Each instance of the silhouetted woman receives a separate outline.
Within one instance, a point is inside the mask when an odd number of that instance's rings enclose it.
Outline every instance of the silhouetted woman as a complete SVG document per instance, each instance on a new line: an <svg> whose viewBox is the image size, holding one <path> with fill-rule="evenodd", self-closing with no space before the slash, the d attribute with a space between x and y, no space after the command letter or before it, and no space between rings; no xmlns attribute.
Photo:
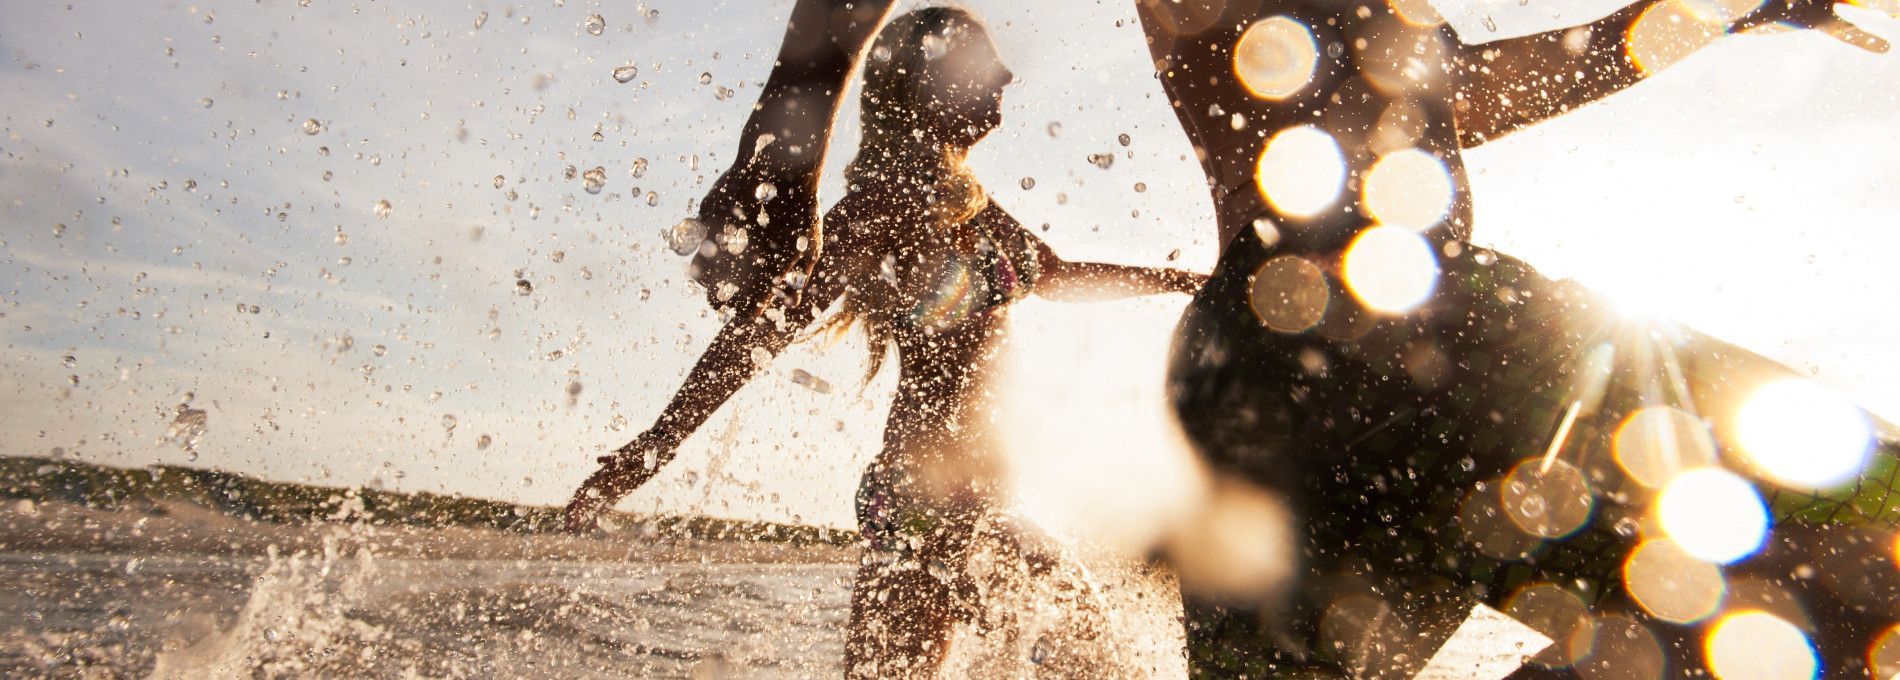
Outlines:
<svg viewBox="0 0 1900 680"><path fill-rule="evenodd" d="M1002 350L1008 306L1032 292L1063 300L1175 292L1192 294L1204 277L1177 270L1066 262L990 200L964 162L969 148L1000 123L1002 90L1012 79L980 23L961 9L927 8L899 17L881 32L866 62L862 98L863 147L845 172L850 191L826 216L825 249L811 278L793 285L818 306L838 302L839 310L819 330L861 324L870 340L870 372L875 375L888 344L897 347L900 376L881 451L862 479L855 506L866 549L854 592L847 652L848 673L855 677L929 676L941 663L950 626L967 603L961 602L965 552L979 519L996 511L1002 482L986 427L994 404L989 384ZM619 450L580 489L566 511L570 529L585 529L598 513L652 477L691 433L758 370L757 353L777 354L812 320L809 303L782 315L738 316L720 332L653 428ZM744 240L721 230L709 242L728 251Z"/></svg>

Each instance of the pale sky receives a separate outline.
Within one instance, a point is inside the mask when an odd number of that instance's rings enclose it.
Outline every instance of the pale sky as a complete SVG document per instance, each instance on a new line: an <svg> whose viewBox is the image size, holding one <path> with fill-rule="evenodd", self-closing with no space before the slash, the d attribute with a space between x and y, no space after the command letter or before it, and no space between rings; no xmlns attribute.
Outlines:
<svg viewBox="0 0 1900 680"><path fill-rule="evenodd" d="M648 2L651 18L632 2L263 2L141 3L0 3L0 342L5 345L0 433L8 454L63 455L109 465L188 464L180 447L160 444L172 406L191 393L210 421L195 464L283 479L451 492L535 503L558 503L593 467L592 457L642 430L718 326L660 237L731 158L740 125L769 67L792 2ZM1629 92L1468 153L1481 241L1788 363L1892 419L1900 419L1900 267L1900 87L1900 56L1867 54L1816 34L1731 37ZM1152 76L1131 1L1068 0L1070 7L989 0L961 3L986 17L1019 83L1007 93L1004 127L977 149L974 166L998 200L1068 257L1130 263L1212 267L1214 225L1200 174ZM692 440L670 470L621 507L851 525L850 493L877 444L890 377L859 392L862 346L853 339L830 350L794 347ZM1058 469L1158 447L1160 366L1182 297L1093 305L1024 304L1017 314L1019 401L1010 427ZM1472 41L1589 20L1615 4L1455 0L1439 4ZM1900 21L1859 10L1862 27L1900 41ZM605 168L606 191L589 195L568 169ZM825 377L836 389L819 395L788 380L795 368ZM607 19L600 37L582 29L593 12ZM1107 171L1087 161L1103 151L1119 154ZM610 74L630 63L639 76L621 85ZM833 152L841 160L857 136L847 131ZM1496 35L1472 22L1492 14Z"/></svg>

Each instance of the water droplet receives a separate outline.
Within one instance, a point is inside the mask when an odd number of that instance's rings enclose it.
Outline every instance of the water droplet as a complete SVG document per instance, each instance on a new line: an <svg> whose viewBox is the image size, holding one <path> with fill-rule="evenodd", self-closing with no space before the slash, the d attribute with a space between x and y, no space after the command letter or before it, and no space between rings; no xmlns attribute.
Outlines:
<svg viewBox="0 0 1900 680"><path fill-rule="evenodd" d="M1174 249L1166 256L1166 260L1170 262L1177 261L1183 252L1179 249Z"/></svg>
<svg viewBox="0 0 1900 680"><path fill-rule="evenodd" d="M604 187L606 174L603 167L597 166L583 173L584 190L590 194L600 194Z"/></svg>
<svg viewBox="0 0 1900 680"><path fill-rule="evenodd" d="M524 296L530 295L533 291L533 287L532 283L525 279L518 279L515 284L515 290L517 295Z"/></svg>
<svg viewBox="0 0 1900 680"><path fill-rule="evenodd" d="M763 182L755 187L754 195L756 199L762 202L770 201L778 195L778 191L775 185L770 182Z"/></svg>
<svg viewBox="0 0 1900 680"><path fill-rule="evenodd" d="M736 255L742 253L749 245L749 231L743 228L731 227L722 232L721 239L721 244L727 252Z"/></svg>
<svg viewBox="0 0 1900 680"><path fill-rule="evenodd" d="M599 36L604 33L606 26L604 18L599 14L590 14L585 20L583 26L587 33L594 36Z"/></svg>
<svg viewBox="0 0 1900 680"><path fill-rule="evenodd" d="M637 77L638 73L637 66L631 65L615 67L612 72L612 76L615 81L622 84L630 82Z"/></svg>
<svg viewBox="0 0 1900 680"><path fill-rule="evenodd" d="M314 118L308 118L302 122L302 129L305 135L315 135L321 132L323 129L322 123Z"/></svg>
<svg viewBox="0 0 1900 680"><path fill-rule="evenodd" d="M1052 121L1046 126L1046 131L1049 136L1053 138L1059 136L1062 130L1062 126L1060 122L1056 121Z"/></svg>
<svg viewBox="0 0 1900 680"><path fill-rule="evenodd" d="M924 54L927 59L934 60L943 56L947 53L948 47L948 43L942 36L935 34L928 34L922 38L921 45Z"/></svg>
<svg viewBox="0 0 1900 680"><path fill-rule="evenodd" d="M1019 184L1023 190L1032 190L1036 185L1036 180L1032 177L1025 177L1020 180Z"/></svg>
<svg viewBox="0 0 1900 680"><path fill-rule="evenodd" d="M378 218L387 218L393 211L393 206L388 200L384 199L376 202L373 207L374 213Z"/></svg>
<svg viewBox="0 0 1900 680"><path fill-rule="evenodd" d="M657 193L653 191L648 191L645 195L645 201L648 206L653 207L657 206L659 203L659 197Z"/></svg>
<svg viewBox="0 0 1900 680"><path fill-rule="evenodd" d="M698 78L698 83L702 85L710 84L712 81L712 75L708 72L702 72Z"/></svg>
<svg viewBox="0 0 1900 680"><path fill-rule="evenodd" d="M493 185L496 189L502 188L505 182L505 177L502 175L495 175L492 181Z"/></svg>
<svg viewBox="0 0 1900 680"><path fill-rule="evenodd" d="M387 352L386 346L381 344L377 344L372 346L371 350L374 356L379 357L386 356Z"/></svg>
<svg viewBox="0 0 1900 680"><path fill-rule="evenodd" d="M1148 189L1147 185L1143 182L1137 182L1133 188L1136 193L1143 193Z"/></svg>
<svg viewBox="0 0 1900 680"><path fill-rule="evenodd" d="M444 414L441 419L441 423L444 430L451 432L457 427L459 421L454 415Z"/></svg>
<svg viewBox="0 0 1900 680"><path fill-rule="evenodd" d="M630 173L632 178L641 178L646 174L649 164L647 158L641 157L634 160Z"/></svg>
<svg viewBox="0 0 1900 680"><path fill-rule="evenodd" d="M276 642L280 639L281 635L275 628L265 628L262 635L267 642Z"/></svg>
<svg viewBox="0 0 1900 680"><path fill-rule="evenodd" d="M881 62L887 62L891 59L892 54L889 48L884 46L877 46L871 53L871 57L874 61Z"/></svg>
<svg viewBox="0 0 1900 680"><path fill-rule="evenodd" d="M61 360L62 365L67 368L74 368L76 365L76 358L72 355L64 355Z"/></svg>
<svg viewBox="0 0 1900 680"><path fill-rule="evenodd" d="M1030 655L1030 659L1033 664L1039 665L1045 662L1053 650L1053 644L1046 635L1038 638L1031 650Z"/></svg>
<svg viewBox="0 0 1900 680"><path fill-rule="evenodd" d="M202 107L207 109L212 108L214 104L214 100L210 98L202 98L199 102Z"/></svg>
<svg viewBox="0 0 1900 680"><path fill-rule="evenodd" d="M478 13L474 21L474 28L478 30L484 26L489 16L488 12L485 11Z"/></svg>
<svg viewBox="0 0 1900 680"><path fill-rule="evenodd" d="M1115 161L1113 153L1097 153L1088 155L1088 161L1093 164L1102 169L1110 169Z"/></svg>
<svg viewBox="0 0 1900 680"><path fill-rule="evenodd" d="M1498 30L1498 25L1492 16L1488 15L1484 15L1482 18L1482 24L1487 31L1494 32Z"/></svg>
<svg viewBox="0 0 1900 680"><path fill-rule="evenodd" d="M703 222L693 218L687 218L678 223L664 234L670 249L678 255L684 256L692 254L706 238L707 228Z"/></svg>

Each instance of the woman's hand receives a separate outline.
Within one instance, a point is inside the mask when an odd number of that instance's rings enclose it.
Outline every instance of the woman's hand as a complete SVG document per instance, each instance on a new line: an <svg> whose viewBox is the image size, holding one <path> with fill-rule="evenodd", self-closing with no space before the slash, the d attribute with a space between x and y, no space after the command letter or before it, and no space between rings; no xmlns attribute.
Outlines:
<svg viewBox="0 0 1900 680"><path fill-rule="evenodd" d="M611 454L596 458L602 466L582 484L564 510L564 531L577 534L594 529L599 514L610 508L625 496L652 478L658 470L675 456L677 445L674 439L663 434L656 429L643 433Z"/></svg>
<svg viewBox="0 0 1900 680"><path fill-rule="evenodd" d="M713 247L693 254L692 277L705 288L710 307L755 306L792 272L809 275L819 249L817 201L810 176L761 161L736 164L719 178L701 201L698 219L704 224ZM796 303L798 288L785 289Z"/></svg>
<svg viewBox="0 0 1900 680"><path fill-rule="evenodd" d="M1732 33L1777 23L1781 23L1805 29L1818 30L1847 44L1877 53L1886 53L1891 46L1884 39L1865 32L1835 14L1836 0L1765 0L1758 8L1737 20L1729 27Z"/></svg>

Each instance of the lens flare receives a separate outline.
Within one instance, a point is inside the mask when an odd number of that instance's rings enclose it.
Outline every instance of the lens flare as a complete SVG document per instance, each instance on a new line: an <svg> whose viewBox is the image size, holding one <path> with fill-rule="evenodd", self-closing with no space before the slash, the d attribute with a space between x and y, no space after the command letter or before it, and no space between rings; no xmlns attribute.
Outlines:
<svg viewBox="0 0 1900 680"><path fill-rule="evenodd" d="M1256 21L1239 38L1234 51L1233 68L1241 84L1256 97L1281 101L1296 94L1312 81L1319 56L1318 46L1310 29L1299 21L1283 15Z"/></svg>
<svg viewBox="0 0 1900 680"><path fill-rule="evenodd" d="M1411 25L1424 28L1431 28L1442 24L1446 21L1428 0L1388 0L1388 4L1396 15L1402 20Z"/></svg>
<svg viewBox="0 0 1900 680"><path fill-rule="evenodd" d="M1279 131L1265 146L1256 164L1256 184L1263 197L1280 213L1294 217L1309 217L1333 205L1344 187L1347 171L1345 159L1337 142L1331 134L1312 126L1296 126Z"/></svg>
<svg viewBox="0 0 1900 680"><path fill-rule="evenodd" d="M1745 558L1760 548L1767 536L1768 520L1763 501L1756 489L1741 477L1720 468L1704 467L1681 472L1664 488L1656 502L1656 510L1663 532L1688 554L1705 561L1726 564Z"/></svg>
<svg viewBox="0 0 1900 680"><path fill-rule="evenodd" d="M1521 462L1511 470L1500 490L1502 507L1513 523L1523 531L1541 538L1556 538L1571 534L1586 523L1592 512L1594 494L1582 471L1567 462L1554 459L1546 470L1541 459L1533 458Z"/></svg>
<svg viewBox="0 0 1900 680"><path fill-rule="evenodd" d="M1622 576L1627 590L1642 608L1656 618L1675 623L1690 623L1709 616L1721 605L1727 585L1720 569L1714 565L1695 558L1667 539L1644 541L1632 551L1623 565Z"/></svg>
<svg viewBox="0 0 1900 680"><path fill-rule="evenodd" d="M1811 381L1791 377L1763 385L1751 395L1737 413L1737 435L1746 456L1763 474L1784 485L1810 489L1825 489L1853 479L1867 463L1872 450L1872 427L1862 411L1844 398Z"/></svg>
<svg viewBox="0 0 1900 680"><path fill-rule="evenodd" d="M1411 310L1425 301L1433 291L1440 271L1434 251L1428 241L1417 232L1397 227L1376 226L1361 231L1346 249L1342 269L1347 288L1367 307L1381 312L1400 313Z"/></svg>
<svg viewBox="0 0 1900 680"><path fill-rule="evenodd" d="M1719 680L1813 680L1819 668L1814 648L1805 634L1794 625L1769 613L1758 610L1745 610L1726 615L1709 630L1704 650L1709 668Z"/></svg>
<svg viewBox="0 0 1900 680"><path fill-rule="evenodd" d="M1299 333L1317 324L1324 316L1330 295L1323 271L1308 260L1295 256L1287 255L1271 259L1256 271L1250 293L1250 304L1259 320L1273 330L1284 333Z"/></svg>
<svg viewBox="0 0 1900 680"><path fill-rule="evenodd" d="M1618 428L1613 439L1613 454L1617 462L1632 479L1650 488L1661 487L1682 470L1710 465L1716 461L1714 441L1703 423L1681 410L1669 407L1650 407L1631 413Z"/></svg>
<svg viewBox="0 0 1900 680"><path fill-rule="evenodd" d="M1869 648L1867 655L1867 666L1875 678L1893 678L1900 675L1900 623L1889 627L1879 635Z"/></svg>
<svg viewBox="0 0 1900 680"><path fill-rule="evenodd" d="M1717 39L1726 32L1726 23L1715 6L1693 0L1664 0L1645 9L1630 26L1625 43L1629 59L1644 73L1652 74L1677 62Z"/></svg>
<svg viewBox="0 0 1900 680"><path fill-rule="evenodd" d="M1592 620L1588 625L1580 627L1568 642L1574 662L1576 674L1585 680L1620 680L1664 677L1665 661L1661 645L1646 626L1631 618L1618 615L1606 615Z"/></svg>
<svg viewBox="0 0 1900 680"><path fill-rule="evenodd" d="M1384 155L1377 161L1364 180L1362 191L1365 208L1373 218L1383 224L1424 231L1440 222L1448 213L1454 197L1453 183L1444 163L1436 155L1414 148L1409 148Z"/></svg>
<svg viewBox="0 0 1900 680"><path fill-rule="evenodd" d="M1505 603L1503 612L1556 642L1532 658L1531 662L1547 667L1560 668L1569 666L1573 661L1566 643L1577 631L1589 622L1589 607L1575 594L1557 585L1549 583L1538 583L1526 586L1513 594Z"/></svg>

